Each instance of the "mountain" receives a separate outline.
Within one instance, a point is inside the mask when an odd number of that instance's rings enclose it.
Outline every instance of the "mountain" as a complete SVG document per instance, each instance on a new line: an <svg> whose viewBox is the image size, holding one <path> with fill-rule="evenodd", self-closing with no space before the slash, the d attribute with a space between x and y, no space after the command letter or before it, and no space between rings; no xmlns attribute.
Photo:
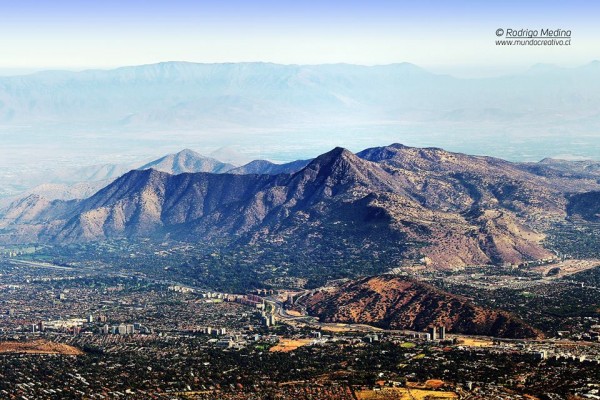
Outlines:
<svg viewBox="0 0 600 400"><path fill-rule="evenodd" d="M416 212L408 221L421 221L420 225L428 230L426 244L421 250L434 264L465 265L508 262L513 263L523 258L542 259L552 255L539 244L544 238L543 234L553 223L564 220L566 203L565 192L579 192L598 188L598 183L583 179L548 178L524 171L522 165L490 157L472 156L449 152L436 148L414 148L396 144L387 147L367 149L356 155L378 163L397 180L402 182L402 186L423 209ZM407 210L398 210L393 204L385 208L400 221L407 220L400 215ZM464 251L449 251L449 248L458 248ZM421 241L422 235L414 238Z"/></svg>
<svg viewBox="0 0 600 400"><path fill-rule="evenodd" d="M245 122L263 122L267 119L297 121L311 113L321 116L332 113L336 116L374 117L373 112L382 117L419 110L437 118L464 110L499 110L483 114L490 118L531 118L540 113L550 115L567 106L566 112L576 109L578 115L597 109L600 70L592 65L577 68L533 69L523 74L496 78L474 79L458 79L443 75L436 75L409 63L369 66L342 64L320 65L284 65L265 63L241 63L201 64L185 62L166 62L155 64L119 68L112 70L91 70L79 72L49 71L25 76L0 77L1 121L15 123L57 122L66 117L71 121L97 122L102 119L122 125L173 125L195 127L198 121L216 121ZM528 104L528 112L516 111L513 106L517 100ZM468 112L466 118L479 119L480 115Z"/></svg>
<svg viewBox="0 0 600 400"><path fill-rule="evenodd" d="M371 103L382 104L390 96L406 99L406 94L394 94L393 85L431 77L435 80L448 81L409 64L369 67L349 65L281 65L265 63L245 63L203 64L180 62L168 62L156 64L121 68L106 71L94 70L79 72L50 71L25 76L0 78L0 97L3 101L0 111L0 120L12 123L43 123L59 121L68 116L71 121L97 123L102 119L110 124L141 127L177 127L196 128L201 121L210 126L250 126L261 125L268 120L275 122L301 121L312 114L313 118L330 112L347 114L348 109L356 110Z"/></svg>
<svg viewBox="0 0 600 400"><path fill-rule="evenodd" d="M39 230L43 237L70 241L96 239L114 235L136 236L150 234L154 232L179 231L188 236L200 234L210 237L222 234L238 235L261 225L280 225L292 212L311 208L337 196L332 190L345 192L340 194L351 199L361 198L358 191L352 194L346 193L348 188L362 189L361 193L368 193L370 187L376 185L377 190L392 190L393 182L389 181L386 173L375 165L360 159L348 151L338 148L317 158L301 171L293 175L242 175L201 173L173 175L153 170L132 171L118 179L91 197L80 202L59 219L65 223L59 231Z"/></svg>
<svg viewBox="0 0 600 400"><path fill-rule="evenodd" d="M389 275L383 275L363 278L348 282L338 287L318 291L307 300L307 310L309 314L318 316L322 322L356 323L367 324L387 329L400 329L422 331L431 326L445 326L448 332L510 338L533 338L542 337L542 333L506 312L492 310L474 305L464 298L442 291L424 283L408 278Z"/></svg>
<svg viewBox="0 0 600 400"><path fill-rule="evenodd" d="M191 172L205 172L220 173L227 172L235 168L234 165L222 162L212 158L203 156L189 149L185 149L177 153L167 155L140 167L137 169L152 169L165 172L172 174L177 174Z"/></svg>
<svg viewBox="0 0 600 400"><path fill-rule="evenodd" d="M342 148L336 148L312 160L303 168L291 174L245 174L186 173L175 175L150 169L131 171L87 199L75 202L48 201L32 198L9 208L4 214L5 240L38 240L46 242L72 242L119 237L172 237L187 241L224 240L230 243L277 246L304 257L318 257L323 250L344 257L356 257L385 265L421 263L434 268L453 268L473 265L515 263L552 257L553 253L543 245L544 232L557 222L565 221L570 196L600 190L599 183L585 178L546 177L529 172L520 164L488 157L470 156L434 148L413 148L395 144L385 147L367 149L356 154Z"/></svg>
<svg viewBox="0 0 600 400"><path fill-rule="evenodd" d="M254 160L247 164L233 169L227 172L237 174L264 174L275 175L285 173L289 174L297 172L306 166L311 160L299 160L282 164L276 164L266 160Z"/></svg>
<svg viewBox="0 0 600 400"><path fill-rule="evenodd" d="M264 189L274 185L273 179L265 175L242 175L201 173L172 175L150 169L130 172L93 196L81 202L75 210L65 216L65 225L57 232L48 232L54 240L66 241L93 240L109 237L122 236L133 237L161 235L169 232L188 240L192 238L239 234L260 222L261 215L254 210L252 202Z"/></svg>
<svg viewBox="0 0 600 400"><path fill-rule="evenodd" d="M156 147L190 143L190 131L195 141L219 147L234 143L251 151L255 155L263 152L271 157L289 153L304 154L322 141L323 135L353 148L362 143L357 138L376 136L384 142L400 136L417 143L437 143L466 151L532 159L566 153L594 156L598 153L597 144L589 134L600 129L600 70L593 64L575 68L535 68L522 74L480 79L462 79L432 73L408 63L373 66L340 64L322 65L282 65L266 63L239 63L203 64L180 62L166 62L157 64L75 72L49 71L22 76L0 77L0 123L7 133L3 145L18 162L30 160L32 140L40 148L39 155L49 160L83 154L90 159L97 157L101 150L106 154L105 142L113 143L114 154L121 154L135 143L139 151L157 151ZM58 141L70 146L59 146L50 158L44 150ZM256 137L261 137L261 151L255 146ZM232 162L224 157L211 155L221 161Z"/></svg>
<svg viewBox="0 0 600 400"><path fill-rule="evenodd" d="M389 172L400 179L428 206L451 210L465 211L475 206L488 208L500 205L518 212L522 211L531 215L534 207L539 207L542 211L563 215L565 199L555 197L555 193L569 191L574 192L590 190L598 186L598 182L574 177L576 179L562 179L542 174L535 174L530 171L528 163L515 163L492 157L476 156L450 152L437 148L420 148L410 147L399 144L393 144L389 146L362 150L357 156L380 164Z"/></svg>

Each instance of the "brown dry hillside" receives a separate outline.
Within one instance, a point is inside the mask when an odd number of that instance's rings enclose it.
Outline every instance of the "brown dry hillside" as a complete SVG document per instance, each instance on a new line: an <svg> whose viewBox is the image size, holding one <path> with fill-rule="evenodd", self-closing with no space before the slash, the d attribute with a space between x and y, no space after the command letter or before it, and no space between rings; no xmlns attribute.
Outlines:
<svg viewBox="0 0 600 400"><path fill-rule="evenodd" d="M351 281L335 289L319 291L310 298L307 304L309 313L318 317L325 322L362 323L389 329L405 329L422 331L431 326L445 326L448 332L510 338L523 338L542 337L541 332L505 312L488 309L474 305L465 299L437 289L427 284L407 278L390 275L382 275Z"/></svg>
<svg viewBox="0 0 600 400"><path fill-rule="evenodd" d="M0 354L5 353L30 354L51 354L74 355L79 355L84 354L80 349L61 343L56 343L49 341L39 339L41 340L35 340L22 342L12 341L4 341L0 342Z"/></svg>

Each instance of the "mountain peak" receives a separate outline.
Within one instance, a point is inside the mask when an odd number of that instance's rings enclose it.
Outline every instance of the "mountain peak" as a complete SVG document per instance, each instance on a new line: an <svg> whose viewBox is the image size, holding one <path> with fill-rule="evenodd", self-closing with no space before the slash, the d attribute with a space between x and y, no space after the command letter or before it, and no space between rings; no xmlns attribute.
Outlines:
<svg viewBox="0 0 600 400"><path fill-rule="evenodd" d="M346 149L341 147L335 147L335 148L317 157L311 162L308 164L307 168L316 169L320 169L325 166L334 164L335 162L340 160L344 160L352 162L358 159L353 153Z"/></svg>
<svg viewBox="0 0 600 400"><path fill-rule="evenodd" d="M388 173L375 163L362 159L347 149L340 147L336 147L330 151L316 158L303 170L299 173L314 175L317 182L325 182L325 187L337 188L331 192L335 193L352 187L356 188L360 187L366 191L377 192L400 192L402 191L393 180Z"/></svg>
<svg viewBox="0 0 600 400"><path fill-rule="evenodd" d="M222 162L213 158L204 156L190 149L186 148L177 153L167 155L138 168L143 170L148 169L153 169L174 174L194 172L210 172L217 173L226 172L234 168L234 165Z"/></svg>
<svg viewBox="0 0 600 400"><path fill-rule="evenodd" d="M350 157L355 155L352 152L345 148L341 147L338 146L327 152L322 155L321 157L325 156L326 157Z"/></svg>
<svg viewBox="0 0 600 400"><path fill-rule="evenodd" d="M181 156L188 155L192 155L201 157L205 157L203 156L193 150L189 149L190 148L186 148L174 154Z"/></svg>
<svg viewBox="0 0 600 400"><path fill-rule="evenodd" d="M324 154L329 154L337 156L340 156L353 155L353 153L346 149L338 146L339 147L336 147L327 153Z"/></svg>

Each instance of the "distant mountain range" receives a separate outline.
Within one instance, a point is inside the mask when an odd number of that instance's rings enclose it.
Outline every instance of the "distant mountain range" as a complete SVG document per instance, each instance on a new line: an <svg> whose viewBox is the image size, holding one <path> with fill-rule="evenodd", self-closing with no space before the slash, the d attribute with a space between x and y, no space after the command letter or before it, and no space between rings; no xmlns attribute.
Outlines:
<svg viewBox="0 0 600 400"><path fill-rule="evenodd" d="M279 121L306 121L306 117L354 116L353 120L365 118L397 118L408 115L449 120L480 119L530 118L542 114L549 118L558 117L557 113L581 116L597 111L600 98L600 62L593 62L582 67L569 69L550 66L537 66L520 75L480 79L459 79L444 75L436 75L409 63L394 64L371 67L345 64L319 65L282 65L266 63L242 63L202 64L183 62L166 62L157 64L80 72L50 71L21 76L0 78L0 121L7 123L54 123L62 121L77 121L140 126L196 126L199 121L206 122L251 125L252 121L261 123L268 119Z"/></svg>
<svg viewBox="0 0 600 400"><path fill-rule="evenodd" d="M48 71L22 76L0 77L0 127L3 133L3 146L13 156L23 153L22 162L29 160L33 145L65 143L53 150L63 158L84 153L91 161L101 152L107 154L106 142L110 141L119 155L134 145L148 153L162 146L204 144L219 147L233 143L244 146L257 158L265 151L269 159L305 158L314 148L325 149L323 139L353 148L400 138L416 143L435 143L478 154L498 154L516 159L538 159L540 155L578 154L594 157L599 149L592 133L600 131L600 62L594 62L575 68L536 66L520 74L483 79L462 79L436 74L409 63L374 66L340 64L326 65L283 65L264 63L201 64L182 62L166 62L157 64L78 72ZM224 157L215 156L221 161L232 162ZM566 141L565 136L578 138Z"/></svg>
<svg viewBox="0 0 600 400"><path fill-rule="evenodd" d="M305 254L324 244L338 245L341 241L355 253L373 258L395 251L404 259L438 268L451 268L469 265L512 263L551 257L553 253L542 244L544 233L552 223L566 221L578 204L594 203L599 197L587 194L600 190L599 173L594 168L581 171L580 164L561 163L561 173L534 164L513 163L490 157L470 156L434 148L414 148L396 144L390 146L367 149L356 154L339 147L314 159L281 166L279 174L270 163L254 162L235 173L186 172L175 175L151 169L129 171L92 196L82 200L50 201L35 195L17 201L3 211L2 238L3 242L77 242L119 237L138 238L146 237L163 238L167 236L193 242L218 239L238 243L275 243ZM173 173L196 168L222 171L232 167L185 151L150 163Z"/></svg>

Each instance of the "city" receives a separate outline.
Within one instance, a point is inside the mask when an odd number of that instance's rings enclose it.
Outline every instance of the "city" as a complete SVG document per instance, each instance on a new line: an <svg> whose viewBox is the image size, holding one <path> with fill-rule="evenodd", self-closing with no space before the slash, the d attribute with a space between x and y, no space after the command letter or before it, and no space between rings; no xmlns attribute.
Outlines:
<svg viewBox="0 0 600 400"><path fill-rule="evenodd" d="M431 398L529 398L551 390L560 398L568 393L594 398L600 388L600 320L590 321L592 336L573 338L575 333L538 340L503 339L451 334L441 327L421 332L387 330L365 325L325 323L304 315L302 303L305 291L274 289L237 294L210 291L185 285L139 277L103 276L98 273L8 263L12 258L5 257L1 300L2 316L0 320L2 381L14 383L0 385L0 393L7 398L205 398L240 399L263 398L267 392L274 398L375 398L376 394L427 396Z"/></svg>

